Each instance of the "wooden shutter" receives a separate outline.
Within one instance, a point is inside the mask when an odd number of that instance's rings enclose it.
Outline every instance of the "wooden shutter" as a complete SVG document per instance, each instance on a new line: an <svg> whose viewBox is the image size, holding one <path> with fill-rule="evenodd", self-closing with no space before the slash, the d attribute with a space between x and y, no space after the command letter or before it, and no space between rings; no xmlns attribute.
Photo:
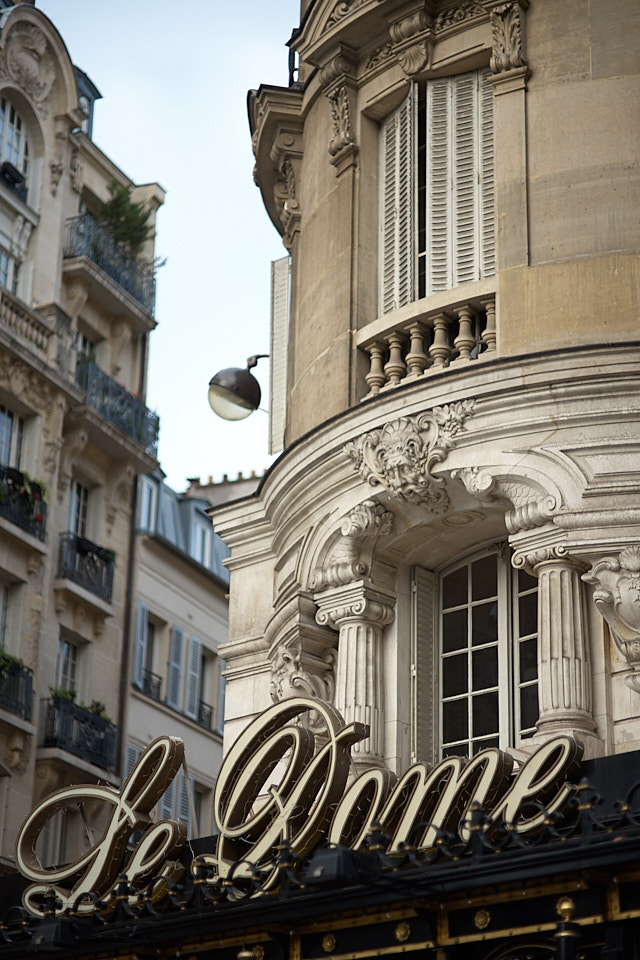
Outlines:
<svg viewBox="0 0 640 960"><path fill-rule="evenodd" d="M172 633L170 655L168 666L167 689L167 704L179 710L180 703L183 645L184 639L183 632L179 627L173 626Z"/></svg>
<svg viewBox="0 0 640 960"><path fill-rule="evenodd" d="M494 204L494 158L493 135L493 88L487 79L491 75L489 69L479 70L479 116L480 132L478 140L479 145L480 191L481 236L480 241L480 277L484 278L495 274L495 227Z"/></svg>
<svg viewBox="0 0 640 960"><path fill-rule="evenodd" d="M289 256L272 262L271 267L271 325L270 348L270 394L269 417L269 454L279 453L284 447L284 440L286 420L288 346L289 328L290 266Z"/></svg>
<svg viewBox="0 0 640 960"><path fill-rule="evenodd" d="M415 295L415 206L416 198L415 175L415 126L416 104L415 87L412 87L408 97L382 124L380 136L380 172L381 194L380 225L380 274L379 309L383 314L411 302Z"/></svg>
<svg viewBox="0 0 640 960"><path fill-rule="evenodd" d="M170 783L159 801L158 808L158 814L160 819L174 819L175 812L176 781L174 778Z"/></svg>
<svg viewBox="0 0 640 960"><path fill-rule="evenodd" d="M130 773L139 758L141 751L131 744L127 744L125 755L125 764L124 777L126 778Z"/></svg>
<svg viewBox="0 0 640 960"><path fill-rule="evenodd" d="M218 733L223 734L224 726L225 695L226 693L226 678L223 676L226 664L224 660L218 658L219 678L218 701L216 711L216 723L215 728Z"/></svg>
<svg viewBox="0 0 640 960"><path fill-rule="evenodd" d="M136 627L134 653L133 683L140 688L143 688L144 672L144 667L146 660L146 648L148 628L148 610L145 604L140 600L138 600L136 622Z"/></svg>
<svg viewBox="0 0 640 960"><path fill-rule="evenodd" d="M197 720L198 718L201 684L202 652L202 642L197 638L193 636L189 638L189 646L187 662L187 670L185 700L185 714L193 719Z"/></svg>
<svg viewBox="0 0 640 960"><path fill-rule="evenodd" d="M180 771L177 778L178 801L177 808L177 818L184 823L187 829L187 837L191 839L193 831L193 826L191 814L191 807L189 797L189 783L186 778L183 771Z"/></svg>
<svg viewBox="0 0 640 960"><path fill-rule="evenodd" d="M435 635L435 592L436 578L432 572L416 566L412 571L411 596L412 600L411 617L411 643L412 655L411 678L412 700L412 762L422 761L431 762L436 761L436 712L439 698Z"/></svg>
<svg viewBox="0 0 640 960"><path fill-rule="evenodd" d="M451 181L450 82L446 78L432 81L427 86L426 159L427 168L426 181L426 224L427 294L447 289L451 286L451 239L450 232L451 210Z"/></svg>
<svg viewBox="0 0 640 960"><path fill-rule="evenodd" d="M477 105L478 83L477 72L456 77L451 80L453 135L452 143L453 153L452 243L452 287L479 278L478 254L479 246L479 230L478 133Z"/></svg>

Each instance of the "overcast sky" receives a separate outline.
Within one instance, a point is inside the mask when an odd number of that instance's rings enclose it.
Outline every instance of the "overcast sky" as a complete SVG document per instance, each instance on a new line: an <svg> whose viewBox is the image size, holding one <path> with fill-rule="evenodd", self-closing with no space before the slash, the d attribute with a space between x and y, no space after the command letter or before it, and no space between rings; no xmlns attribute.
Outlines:
<svg viewBox="0 0 640 960"><path fill-rule="evenodd" d="M224 3L220 0L108 0L36 0L36 5L57 27L75 64L87 73L103 95L95 107L93 140L137 183L158 181L168 193L158 217L156 252L168 261L158 274L156 317L158 325L151 338L147 404L161 416L159 458L171 487L185 489L187 476L220 479L223 474L262 472L272 460L267 454L268 416L260 410L234 425L218 419L207 406L208 381L219 368L244 365L247 355L269 351L270 262L287 253L268 217L252 177L253 162L246 110L246 91L263 83L288 84L288 49L285 45L298 21L299 0L245 0L241 3ZM262 360L256 370L263 389L263 408L268 406L268 360Z"/></svg>

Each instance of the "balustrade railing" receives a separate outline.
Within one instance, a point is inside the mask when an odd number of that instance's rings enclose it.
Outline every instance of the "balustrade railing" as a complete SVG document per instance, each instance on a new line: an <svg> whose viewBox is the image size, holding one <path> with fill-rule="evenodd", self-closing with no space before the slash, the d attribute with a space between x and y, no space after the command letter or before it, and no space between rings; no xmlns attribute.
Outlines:
<svg viewBox="0 0 640 960"><path fill-rule="evenodd" d="M112 722L73 702L61 697L46 700L45 727L43 745L47 747L56 747L106 770L114 770L116 739L116 727Z"/></svg>
<svg viewBox="0 0 640 960"><path fill-rule="evenodd" d="M0 707L18 716L27 721L31 721L32 713L33 679L33 670L21 664L13 664L3 668L0 672Z"/></svg>
<svg viewBox="0 0 640 960"><path fill-rule="evenodd" d="M436 373L453 364L460 365L476 360L483 353L496 353L495 296L481 300L460 304L454 308L425 314L416 319L407 320L390 329L371 338L362 340L358 345L369 355L370 363L365 379L370 389L369 396L378 394L382 389L421 377L426 373Z"/></svg>
<svg viewBox="0 0 640 960"><path fill-rule="evenodd" d="M129 294L149 313L153 314L155 302L155 271L153 265L133 257L122 243L113 239L108 230L88 212L67 221L64 254L65 258L85 256L99 267L124 290Z"/></svg>
<svg viewBox="0 0 640 960"><path fill-rule="evenodd" d="M199 701L197 720L198 724L209 730L211 729L212 723L213 710L212 706L202 701Z"/></svg>
<svg viewBox="0 0 640 960"><path fill-rule="evenodd" d="M54 332L53 325L29 309L6 290L1 290L0 295L0 324L34 351L47 357L49 352L50 340Z"/></svg>
<svg viewBox="0 0 640 960"><path fill-rule="evenodd" d="M71 532L61 533L60 539L58 569L58 577L69 579L91 592L109 604L112 598L114 570L114 552L97 545L83 537Z"/></svg>
<svg viewBox="0 0 640 960"><path fill-rule="evenodd" d="M149 670L143 668L142 675L142 684L141 689L145 694L156 701L160 701L161 685L161 677Z"/></svg>
<svg viewBox="0 0 640 960"><path fill-rule="evenodd" d="M0 465L0 516L40 540L44 542L46 530L47 506L43 497L43 490L40 484L27 478L25 474L14 468Z"/></svg>
<svg viewBox="0 0 640 960"><path fill-rule="evenodd" d="M149 453L155 457L157 451L159 424L159 417L152 412L136 397L85 356L79 355L76 367L76 382L86 394L86 402L126 435L138 443Z"/></svg>

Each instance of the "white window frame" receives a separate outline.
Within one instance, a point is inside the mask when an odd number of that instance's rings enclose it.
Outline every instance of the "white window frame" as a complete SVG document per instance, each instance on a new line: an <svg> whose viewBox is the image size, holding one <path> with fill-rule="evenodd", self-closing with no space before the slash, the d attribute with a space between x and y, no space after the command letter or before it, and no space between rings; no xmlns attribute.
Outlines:
<svg viewBox="0 0 640 960"><path fill-rule="evenodd" d="M21 115L11 101L3 96L0 100L0 162L9 161L27 180L29 171L29 141L27 136L26 127Z"/></svg>
<svg viewBox="0 0 640 960"><path fill-rule="evenodd" d="M140 477L138 513L138 529L151 533L155 532L156 528L157 488L157 483L147 476Z"/></svg>
<svg viewBox="0 0 640 960"><path fill-rule="evenodd" d="M80 537L87 537L88 508L90 492L88 488L78 480L74 480L71 485L69 501L68 530Z"/></svg>
<svg viewBox="0 0 640 960"><path fill-rule="evenodd" d="M77 694L78 690L79 670L78 671L79 651L79 645L63 636L59 636L56 664L56 680L55 685L57 689L64 690Z"/></svg>
<svg viewBox="0 0 640 960"><path fill-rule="evenodd" d="M212 564L212 549L213 527L210 521L204 520L195 515L192 520L190 542L190 556L209 570Z"/></svg>
<svg viewBox="0 0 640 960"><path fill-rule="evenodd" d="M0 403L0 465L19 469L22 452L24 436L24 421L8 408Z"/></svg>

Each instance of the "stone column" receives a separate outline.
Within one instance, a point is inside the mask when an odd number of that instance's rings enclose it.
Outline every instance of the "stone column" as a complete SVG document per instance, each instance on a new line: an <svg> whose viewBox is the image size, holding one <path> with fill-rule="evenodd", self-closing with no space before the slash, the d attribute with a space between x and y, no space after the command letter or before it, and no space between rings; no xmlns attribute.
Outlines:
<svg viewBox="0 0 640 960"><path fill-rule="evenodd" d="M540 736L545 739L560 734L574 735L587 746L595 738L595 724L592 713L592 676L585 601L581 579L585 566L579 561L566 555L566 549L562 546L540 549L528 556L518 555L513 559L516 566L527 566L538 578L538 634L539 716L536 739Z"/></svg>
<svg viewBox="0 0 640 960"><path fill-rule="evenodd" d="M326 590L315 598L318 605L316 620L321 626L330 625L339 632L334 704L347 723L355 721L367 724L370 729L369 737L352 747L352 756L359 771L373 767L384 767L383 688L382 674L383 666L382 634L384 626L392 621L394 614L394 598L382 593L363 581L358 581Z"/></svg>

